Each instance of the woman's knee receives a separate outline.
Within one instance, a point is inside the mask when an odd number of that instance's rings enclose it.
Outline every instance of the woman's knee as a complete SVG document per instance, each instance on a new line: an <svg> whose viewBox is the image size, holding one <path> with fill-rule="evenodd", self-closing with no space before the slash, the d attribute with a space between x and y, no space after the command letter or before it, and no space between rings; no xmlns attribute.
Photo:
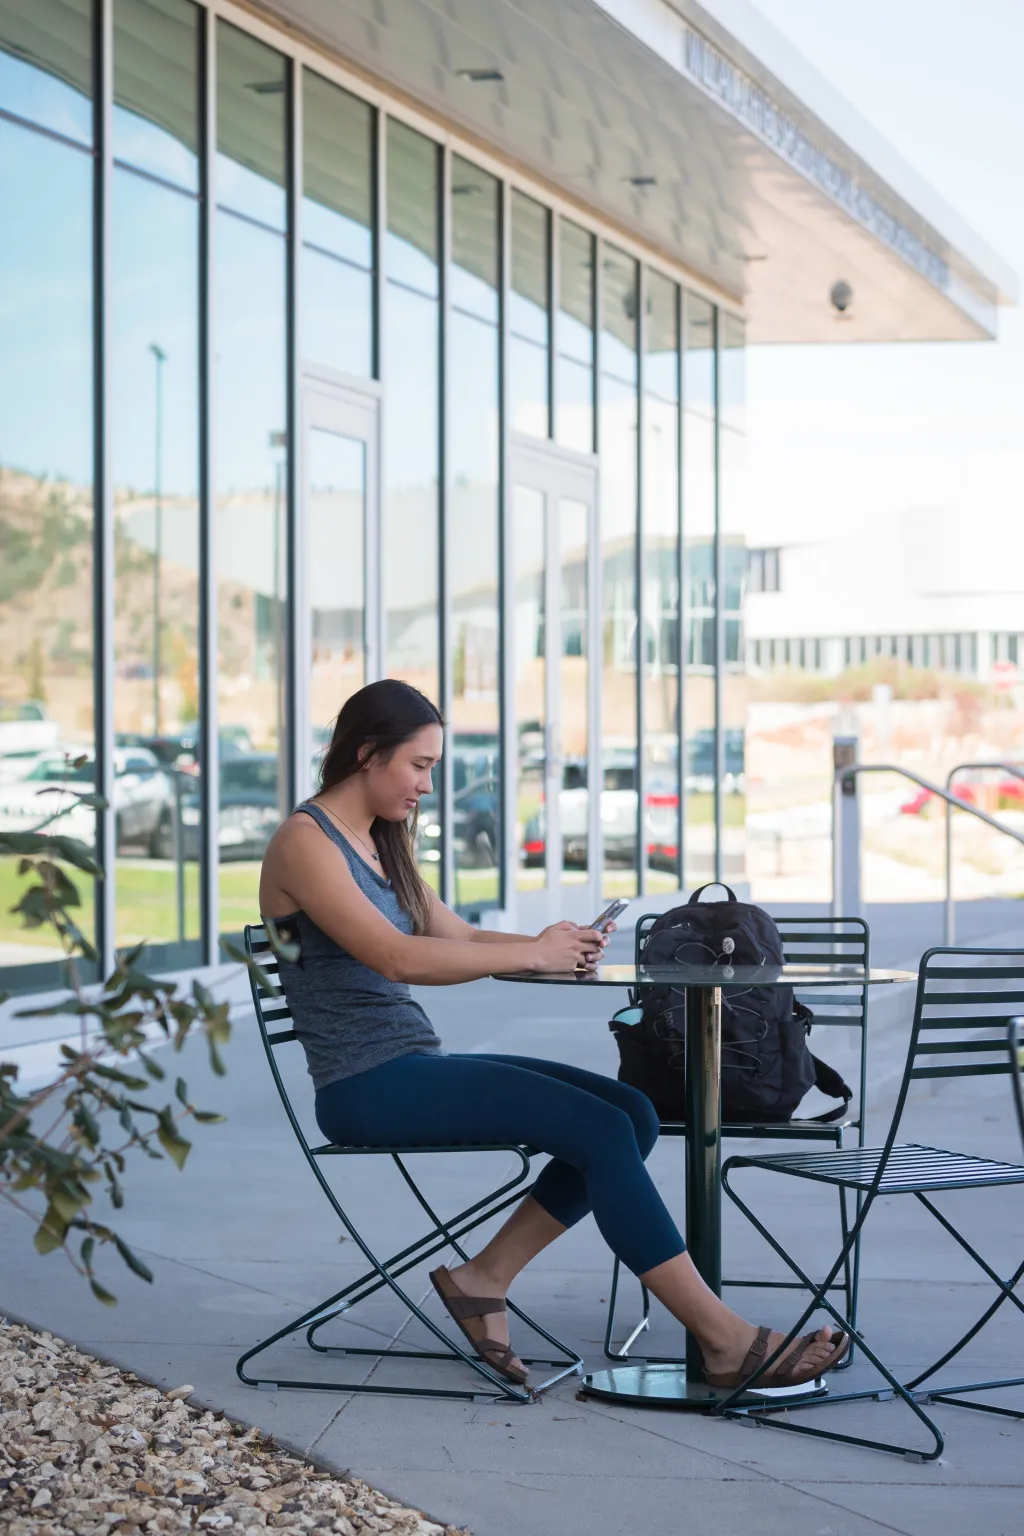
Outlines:
<svg viewBox="0 0 1024 1536"><path fill-rule="evenodd" d="M660 1132L660 1120L652 1102L641 1090L624 1085L628 1089L628 1097L623 1105L632 1122L635 1135L642 1157L646 1159L657 1142Z"/></svg>

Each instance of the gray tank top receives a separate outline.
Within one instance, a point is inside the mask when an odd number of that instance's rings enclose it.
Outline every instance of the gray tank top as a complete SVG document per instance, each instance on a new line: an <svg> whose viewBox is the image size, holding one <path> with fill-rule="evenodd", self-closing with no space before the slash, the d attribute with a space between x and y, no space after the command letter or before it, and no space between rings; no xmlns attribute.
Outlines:
<svg viewBox="0 0 1024 1536"><path fill-rule="evenodd" d="M300 946L300 958L295 962L279 961L280 979L316 1090L403 1055L441 1052L440 1042L424 1010L412 999L408 985L391 981L353 957L300 910L277 922L278 930ZM305 802L296 809L310 816L344 855L358 887L373 905L402 933L412 934L412 918L400 905L390 881L363 860L320 807Z"/></svg>

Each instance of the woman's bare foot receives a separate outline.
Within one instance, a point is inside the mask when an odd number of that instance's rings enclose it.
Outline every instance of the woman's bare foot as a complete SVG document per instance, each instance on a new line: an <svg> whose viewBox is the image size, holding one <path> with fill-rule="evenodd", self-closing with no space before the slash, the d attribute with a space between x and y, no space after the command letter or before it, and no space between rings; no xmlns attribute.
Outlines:
<svg viewBox="0 0 1024 1536"><path fill-rule="evenodd" d="M489 1274L472 1260L449 1270L449 1275L461 1293L467 1296L505 1299L506 1289L502 1281ZM507 1313L503 1311L465 1319L465 1328L473 1340L490 1339L503 1345L510 1343ZM516 1369L524 1371L528 1369L514 1356L509 1363Z"/></svg>
<svg viewBox="0 0 1024 1536"><path fill-rule="evenodd" d="M701 1348L708 1377L729 1376L741 1370L751 1347L758 1337L758 1329L737 1317L730 1337L713 1343L701 1340ZM820 1328L814 1339L804 1349L798 1366L800 1379L811 1379L833 1363L838 1345L830 1326ZM766 1359L778 1349L786 1336L782 1331L772 1331L769 1335L764 1353L761 1358ZM758 1385L769 1387L778 1368L789 1354L789 1349L759 1380Z"/></svg>

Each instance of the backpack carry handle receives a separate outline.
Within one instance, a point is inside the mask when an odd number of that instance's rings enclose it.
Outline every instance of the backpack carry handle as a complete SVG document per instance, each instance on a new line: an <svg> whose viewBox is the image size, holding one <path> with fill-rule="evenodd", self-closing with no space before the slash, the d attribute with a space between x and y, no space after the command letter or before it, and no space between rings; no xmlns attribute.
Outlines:
<svg viewBox="0 0 1024 1536"><path fill-rule="evenodd" d="M731 888L722 882L715 881L704 884L693 892L686 905L698 904L700 897L705 890L717 886L727 892L728 899L733 902L737 902L737 897Z"/></svg>

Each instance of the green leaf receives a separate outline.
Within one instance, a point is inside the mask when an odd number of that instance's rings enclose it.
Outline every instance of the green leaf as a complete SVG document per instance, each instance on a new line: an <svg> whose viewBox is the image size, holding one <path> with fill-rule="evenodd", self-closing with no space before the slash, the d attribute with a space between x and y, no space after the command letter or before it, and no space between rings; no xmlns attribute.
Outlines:
<svg viewBox="0 0 1024 1536"><path fill-rule="evenodd" d="M114 1242L119 1254L132 1272L149 1283L153 1283L153 1274L141 1259L139 1259L123 1240L116 1234L114 1234Z"/></svg>
<svg viewBox="0 0 1024 1536"><path fill-rule="evenodd" d="M178 1077L176 1081L175 1090L176 1097L182 1105L188 1107L188 1099L187 1086L183 1078Z"/></svg>
<svg viewBox="0 0 1024 1536"><path fill-rule="evenodd" d="M227 1117L216 1112L193 1110L192 1117L197 1123L204 1124L224 1123Z"/></svg>
<svg viewBox="0 0 1024 1536"><path fill-rule="evenodd" d="M163 1080L166 1074L161 1066L156 1061L139 1050L137 1054L149 1076L155 1080Z"/></svg>
<svg viewBox="0 0 1024 1536"><path fill-rule="evenodd" d="M73 1123L88 1146L93 1150L97 1148L101 1139L100 1127L94 1116L86 1105L80 1102L77 1106L73 1116Z"/></svg>
<svg viewBox="0 0 1024 1536"><path fill-rule="evenodd" d="M62 1246L70 1223L61 1217L51 1204L47 1208L43 1218L34 1235L34 1245L38 1253L45 1255Z"/></svg>
<svg viewBox="0 0 1024 1536"><path fill-rule="evenodd" d="M148 1087L148 1081L118 1069L95 1062L91 1069L95 1074L105 1079L116 1082L133 1091L138 1092Z"/></svg>
<svg viewBox="0 0 1024 1536"><path fill-rule="evenodd" d="M168 1105L159 1112L156 1133L159 1143L178 1168L182 1169L191 1147L191 1143L181 1136L173 1119L170 1108Z"/></svg>
<svg viewBox="0 0 1024 1536"><path fill-rule="evenodd" d="M90 1278L90 1285L93 1293L100 1302L106 1306L112 1307L117 1305L117 1298L103 1287L95 1278Z"/></svg>
<svg viewBox="0 0 1024 1536"><path fill-rule="evenodd" d="M81 1245L80 1254L83 1267L87 1270L91 1269L92 1256L95 1245L95 1239L90 1235L85 1238Z"/></svg>

